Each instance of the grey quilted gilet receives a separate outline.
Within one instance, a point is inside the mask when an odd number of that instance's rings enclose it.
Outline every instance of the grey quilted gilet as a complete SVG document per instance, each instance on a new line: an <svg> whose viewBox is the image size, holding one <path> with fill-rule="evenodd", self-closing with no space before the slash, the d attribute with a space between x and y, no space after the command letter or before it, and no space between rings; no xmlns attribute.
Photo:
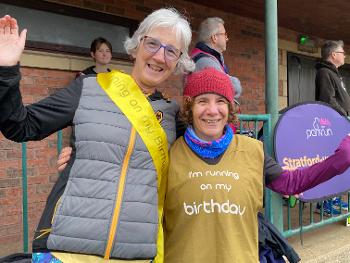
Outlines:
<svg viewBox="0 0 350 263"><path fill-rule="evenodd" d="M76 158L70 173L68 183L59 203L55 214L51 233L48 239L47 247L52 250L56 250L104 256L109 233L118 190L119 179L123 162L128 146L132 126L125 116L106 94L98 84L95 77L88 77L83 80L82 95L73 121L74 123ZM150 155L139 135L137 135L134 148L129 161L124 192L120 209L120 214L110 256L111 258L130 259L150 259L156 256L156 241L158 228L157 199L157 178L154 165ZM168 147L176 139L175 116L178 110L178 105L173 101L160 100L150 101L155 112L159 111L163 113L161 124L167 135Z"/></svg>

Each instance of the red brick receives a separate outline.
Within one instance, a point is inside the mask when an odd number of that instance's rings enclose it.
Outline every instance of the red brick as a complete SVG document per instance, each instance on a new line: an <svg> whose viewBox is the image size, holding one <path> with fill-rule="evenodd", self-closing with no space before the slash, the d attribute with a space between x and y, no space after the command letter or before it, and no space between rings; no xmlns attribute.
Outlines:
<svg viewBox="0 0 350 263"><path fill-rule="evenodd" d="M41 184L37 184L36 187L36 193L41 194L48 194L51 190L52 189L52 185Z"/></svg>
<svg viewBox="0 0 350 263"><path fill-rule="evenodd" d="M0 188L14 187L15 186L19 185L21 181L19 178L15 178L11 179L0 179Z"/></svg>
<svg viewBox="0 0 350 263"><path fill-rule="evenodd" d="M7 196L6 193L6 189L0 189L0 199L5 198ZM3 209L0 209L0 215L2 210Z"/></svg>
<svg viewBox="0 0 350 263"><path fill-rule="evenodd" d="M125 15L125 9L120 7L116 6L107 5L105 8L105 10L108 14L109 13L117 15Z"/></svg>
<svg viewBox="0 0 350 263"><path fill-rule="evenodd" d="M56 165L53 166L42 167L37 171L36 175L43 175L48 177L48 179L51 175L56 176L57 176L57 169ZM56 163L56 162L55 160L55 165ZM57 161L57 158L55 158L56 159Z"/></svg>
<svg viewBox="0 0 350 263"><path fill-rule="evenodd" d="M11 234L13 235L0 236L0 247L4 246L2 245L5 244L6 244L18 242L22 240L22 235L14 234L15 235Z"/></svg>
<svg viewBox="0 0 350 263"><path fill-rule="evenodd" d="M0 236L6 236L15 234L17 235L21 235L22 233L22 229L16 224L9 224L11 225L4 226L0 226Z"/></svg>
<svg viewBox="0 0 350 263"><path fill-rule="evenodd" d="M97 0L99 1L94 1L101 4L113 4L114 2L114 0Z"/></svg>
<svg viewBox="0 0 350 263"><path fill-rule="evenodd" d="M144 1L146 0L131 0L128 2L133 3L140 5L144 5L146 3Z"/></svg>
<svg viewBox="0 0 350 263"><path fill-rule="evenodd" d="M49 181L49 177L47 176L35 176L28 178L28 184L35 184L33 185L42 184L47 184Z"/></svg>
<svg viewBox="0 0 350 263"><path fill-rule="evenodd" d="M51 183L55 183L57 181L58 177L57 173L56 175L50 175L49 178L49 182Z"/></svg>
<svg viewBox="0 0 350 263"><path fill-rule="evenodd" d="M1 221L1 225L3 225L22 224L22 215L20 214L16 215L14 215L4 216Z"/></svg>
<svg viewBox="0 0 350 263"><path fill-rule="evenodd" d="M104 11L104 6L105 5L101 4L91 1L84 0L83 2L83 6L87 8L88 9L93 9L99 11Z"/></svg>
<svg viewBox="0 0 350 263"><path fill-rule="evenodd" d="M34 79L32 77L26 76L22 78L20 84L21 85L33 85L34 83Z"/></svg>

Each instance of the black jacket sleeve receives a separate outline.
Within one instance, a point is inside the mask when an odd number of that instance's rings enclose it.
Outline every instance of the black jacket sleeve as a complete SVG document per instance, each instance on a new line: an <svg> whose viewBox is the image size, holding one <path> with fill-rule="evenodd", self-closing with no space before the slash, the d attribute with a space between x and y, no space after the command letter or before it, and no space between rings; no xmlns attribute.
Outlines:
<svg viewBox="0 0 350 263"><path fill-rule="evenodd" d="M187 125L180 117L178 112L176 115L175 122L176 120L176 138L178 138L184 135L185 131L186 131Z"/></svg>
<svg viewBox="0 0 350 263"><path fill-rule="evenodd" d="M20 78L19 65L11 67L0 67L0 129L4 136L9 139L18 142L33 140L40 140L63 128L72 124L72 121L80 99L82 87L82 78L78 78L73 81L65 88L60 90L56 93L36 103L26 106L23 105L19 85Z"/></svg>
<svg viewBox="0 0 350 263"><path fill-rule="evenodd" d="M268 154L265 151L264 156L265 156L264 161L264 173L265 185L269 185L270 183L276 179L282 174L283 170L279 164Z"/></svg>
<svg viewBox="0 0 350 263"><path fill-rule="evenodd" d="M336 90L337 86L333 79L331 77L328 69L323 68L323 69L318 70L315 81L316 89L316 99L327 103L333 106L333 108L337 110L340 113L345 116L347 116L347 113L338 102L336 98Z"/></svg>

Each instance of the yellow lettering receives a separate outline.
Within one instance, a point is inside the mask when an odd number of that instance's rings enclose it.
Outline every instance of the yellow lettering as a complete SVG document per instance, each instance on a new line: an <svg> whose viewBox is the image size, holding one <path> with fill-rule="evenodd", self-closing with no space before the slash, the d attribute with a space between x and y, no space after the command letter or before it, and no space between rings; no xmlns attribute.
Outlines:
<svg viewBox="0 0 350 263"><path fill-rule="evenodd" d="M281 167L286 170L292 170L296 169L300 167L307 167L324 160L329 157L327 156L322 156L321 158L319 154L318 154L314 157L310 157L304 156L297 158L292 158L284 157L282 160L283 165L285 166Z"/></svg>
<svg viewBox="0 0 350 263"><path fill-rule="evenodd" d="M122 87L120 90L120 96L123 97L129 96L130 93L129 92L125 87Z"/></svg>

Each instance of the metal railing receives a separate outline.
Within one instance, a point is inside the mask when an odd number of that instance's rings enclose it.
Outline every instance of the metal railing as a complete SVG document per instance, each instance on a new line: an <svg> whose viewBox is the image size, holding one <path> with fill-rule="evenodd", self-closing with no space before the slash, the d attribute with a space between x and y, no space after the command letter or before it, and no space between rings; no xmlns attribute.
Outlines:
<svg viewBox="0 0 350 263"><path fill-rule="evenodd" d="M28 143L25 142L21 143L22 157L22 210L23 232L23 252L27 253L29 249L28 248L28 215L28 188L27 167L27 144ZM63 139L62 130L61 130L57 132L57 152L60 153L62 149L62 143Z"/></svg>
<svg viewBox="0 0 350 263"><path fill-rule="evenodd" d="M320 218L319 222L315 222L314 211L314 203L308 203L310 207L309 214L310 219L308 225L303 225L303 216L305 203L299 201L299 226L295 228L292 228L291 219L292 210L289 205L283 207L282 202L280 202L281 207L274 207L275 202L272 204L271 199L272 191L268 189L265 189L265 215L273 224L273 219L272 215L276 213L283 218L286 216L287 225L286 229L280 229L283 233L283 235L287 237L323 226L335 222L346 219L346 218L350 217L350 212L342 213L339 215L334 215L332 214L330 218L325 219L323 215L323 206L321 201ZM242 114L238 115L240 123L236 133L244 134L263 141L266 153L272 154L272 139L271 120L269 114L249 115ZM22 194L23 224L23 248L24 252L28 252L28 209L27 176L27 154L26 143L22 143L22 188L23 196ZM59 153L62 148L62 131L57 132L57 152ZM350 191L348 194L348 204L350 204Z"/></svg>
<svg viewBox="0 0 350 263"><path fill-rule="evenodd" d="M350 192L347 193L347 212L345 212L343 207L340 204L339 208L332 208L332 198L328 199L331 205L329 209L325 209L324 204L324 200L316 203L309 203L303 202L299 200L298 211L293 212L298 214L298 226L294 228L292 227L291 216L292 218L293 209L287 203L286 208L287 226L283 233L285 237L289 237L296 234L300 234L301 240L302 242L302 233L311 230L339 221L346 220L347 226L350 222L350 206L349 208L350 200ZM305 214L304 210L308 210L308 224L304 225L303 220ZM318 220L315 220L314 212L319 213ZM337 197L342 199L342 196ZM308 209L305 208L309 205Z"/></svg>
<svg viewBox="0 0 350 263"><path fill-rule="evenodd" d="M272 138L271 133L272 135L271 119L270 114L249 115L243 114L238 115L240 122L238 131L240 134L244 134L249 136L263 141L265 150L268 154L272 155ZM273 223L272 217L273 212L274 214L274 208L271 204L271 190L265 188L265 216Z"/></svg>

